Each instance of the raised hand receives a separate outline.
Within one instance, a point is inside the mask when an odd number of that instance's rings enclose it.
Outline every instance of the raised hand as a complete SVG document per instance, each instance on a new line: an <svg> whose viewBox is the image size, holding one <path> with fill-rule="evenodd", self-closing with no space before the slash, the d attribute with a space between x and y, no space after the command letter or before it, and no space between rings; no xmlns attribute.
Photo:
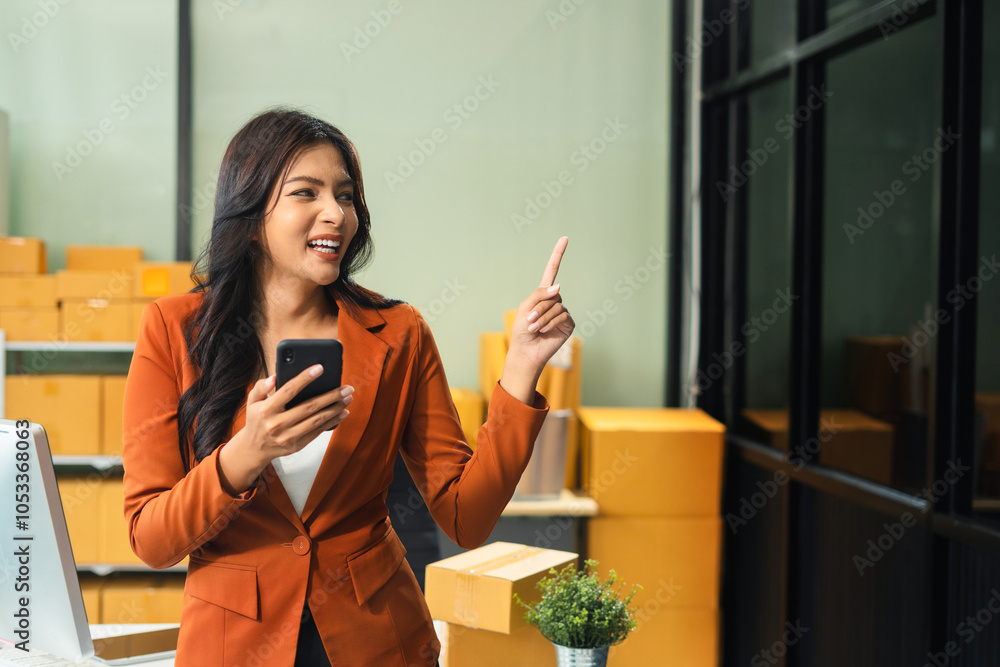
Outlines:
<svg viewBox="0 0 1000 667"><path fill-rule="evenodd" d="M560 287L555 281L563 255L568 244L568 237L563 236L557 242L543 273L540 285L520 304L514 320L505 368L510 364L534 373L537 378L547 362L570 336L575 328L575 323L562 301Z"/></svg>

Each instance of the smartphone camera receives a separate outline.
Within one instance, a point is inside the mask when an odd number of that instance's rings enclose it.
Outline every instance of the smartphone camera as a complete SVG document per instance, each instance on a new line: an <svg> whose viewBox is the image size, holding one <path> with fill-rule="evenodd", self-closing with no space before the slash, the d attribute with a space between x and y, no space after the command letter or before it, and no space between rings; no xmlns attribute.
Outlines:
<svg viewBox="0 0 1000 667"><path fill-rule="evenodd" d="M284 363L292 363L294 360L294 350L290 348L284 349Z"/></svg>

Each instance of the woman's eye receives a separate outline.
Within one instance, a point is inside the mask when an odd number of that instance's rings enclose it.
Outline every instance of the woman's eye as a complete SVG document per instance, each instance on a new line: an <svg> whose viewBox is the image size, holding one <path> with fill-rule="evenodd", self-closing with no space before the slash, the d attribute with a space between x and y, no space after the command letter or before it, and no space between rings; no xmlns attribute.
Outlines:
<svg viewBox="0 0 1000 667"><path fill-rule="evenodd" d="M313 191L310 189L303 189L291 193L292 196L300 195L307 196L315 196Z"/></svg>
<svg viewBox="0 0 1000 667"><path fill-rule="evenodd" d="M341 195L340 194L339 198L345 201L352 202L354 201L354 194L352 193L345 193Z"/></svg>

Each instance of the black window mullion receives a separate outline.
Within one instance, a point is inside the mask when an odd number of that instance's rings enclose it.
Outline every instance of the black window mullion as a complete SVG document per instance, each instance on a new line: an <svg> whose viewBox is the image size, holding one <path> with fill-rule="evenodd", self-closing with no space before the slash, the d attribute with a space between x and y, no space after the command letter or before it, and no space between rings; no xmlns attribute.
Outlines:
<svg viewBox="0 0 1000 667"><path fill-rule="evenodd" d="M825 149L825 107L820 107L794 134L794 163L792 179L793 201L793 259L792 292L800 297L792 304L792 352L789 406L789 447L794 449L817 435L819 422L822 292L823 191ZM788 492L787 620L794 622L803 617L810 593L808 564L814 561L813 546L804 536L810 509L806 505L810 496L797 484L791 484ZM818 58L800 62L794 67L791 79L793 104L797 107L807 104L812 89L822 89L825 79L825 62ZM790 667L800 666L798 649L790 647L786 664Z"/></svg>
<svg viewBox="0 0 1000 667"><path fill-rule="evenodd" d="M689 62L685 62L683 70L673 69L671 73L671 147L670 211L669 231L671 260L669 267L670 281L668 311L667 376L665 392L667 406L681 406L682 348L685 253L684 246L685 176L685 172L688 168L686 160L687 106L686 81ZM687 2L675 2L673 6L672 33L675 50L685 43L688 29Z"/></svg>
<svg viewBox="0 0 1000 667"><path fill-rule="evenodd" d="M927 469L927 483L943 478L950 462L960 461L975 465L973 441L976 337L976 299L964 300L961 306L950 302L949 295L976 272L978 261L980 139L982 82L983 0L938 0L937 9L942 15L942 130L952 130L959 135L952 149L942 152L940 172L940 219L938 305L948 316L939 323L935 387L934 425ZM950 539L935 539L933 543L933 579L931 587L931 646L936 649L949 640L948 614L952 583L957 575L953 544ZM967 516L972 512L973 475L964 475L935 500L935 517ZM947 521L935 518L935 526L942 526Z"/></svg>
<svg viewBox="0 0 1000 667"><path fill-rule="evenodd" d="M701 242L702 250L700 317L697 374L694 379L698 387L697 405L719 421L724 421L725 406L722 379L711 367L714 360L712 354L722 349L725 329L725 256L726 204L713 191L714 183L725 179L725 170L730 158L731 146L728 122L728 101L704 104L703 109L702 139L703 153Z"/></svg>
<svg viewBox="0 0 1000 667"><path fill-rule="evenodd" d="M730 258L726 265L730 267L729 287L731 295L730 317L726 348L719 351L726 359L732 354L733 363L732 370L727 376L727 393L729 398L727 410L727 424L734 426L740 418L741 411L745 405L745 377L746 355L737 351L747 349L742 323L747 321L748 275L747 249L748 203L748 185L743 185L732 197L728 245ZM734 111L735 150L736 158L730 165L741 165L749 147L749 111L748 96L742 95L737 99L732 107ZM732 343L739 343L742 347L734 352Z"/></svg>

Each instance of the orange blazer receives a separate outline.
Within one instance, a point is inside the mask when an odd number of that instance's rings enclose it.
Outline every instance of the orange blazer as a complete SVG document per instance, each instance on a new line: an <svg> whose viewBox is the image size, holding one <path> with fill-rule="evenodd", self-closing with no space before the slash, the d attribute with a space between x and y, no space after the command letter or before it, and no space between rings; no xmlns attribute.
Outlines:
<svg viewBox="0 0 1000 667"><path fill-rule="evenodd" d="M189 556L176 663L185 666L292 667L302 609L307 599L332 665L405 667L436 664L440 648L424 599L388 517L385 498L398 450L439 527L460 546L473 549L486 541L523 472L550 405L537 391L530 406L511 396L497 382L488 409L488 420L479 430L477 451L472 452L464 437L439 353L426 321L410 304L352 313L338 301L338 334L344 349L343 382L356 388L348 417L335 429L300 518L270 464L264 472L266 484L236 498L222 488L217 466L219 448L186 473L178 449L177 410L179 397L195 380L182 333L183 320L202 303L201 293L160 298L144 307L124 397L124 508L132 549L149 567L166 568ZM229 437L245 425L245 408L240 409Z"/></svg>

